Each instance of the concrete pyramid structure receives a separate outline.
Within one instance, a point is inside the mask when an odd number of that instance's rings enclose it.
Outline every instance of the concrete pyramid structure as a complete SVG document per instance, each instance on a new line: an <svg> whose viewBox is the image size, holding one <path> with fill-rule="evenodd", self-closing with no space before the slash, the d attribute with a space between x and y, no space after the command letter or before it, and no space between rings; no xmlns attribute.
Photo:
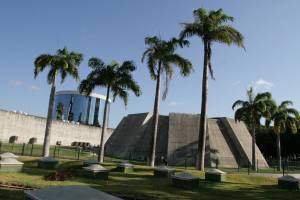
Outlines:
<svg viewBox="0 0 300 200"><path fill-rule="evenodd" d="M208 119L208 132L206 140L206 156L205 165L208 167L214 167L217 165L221 167L245 167L251 164L251 136L244 123L235 122L235 119L225 118L212 118ZM159 160L162 156L167 160L169 165L195 165L196 159L199 124L199 115L193 114L171 113L167 116L160 116L159 121L156 156ZM146 160L150 143L149 142L151 131L151 125L152 113L141 113L139 114L131 114L123 118L107 142L105 148L106 154L123 159ZM268 164L257 146L256 148L256 154L259 167L268 167Z"/></svg>

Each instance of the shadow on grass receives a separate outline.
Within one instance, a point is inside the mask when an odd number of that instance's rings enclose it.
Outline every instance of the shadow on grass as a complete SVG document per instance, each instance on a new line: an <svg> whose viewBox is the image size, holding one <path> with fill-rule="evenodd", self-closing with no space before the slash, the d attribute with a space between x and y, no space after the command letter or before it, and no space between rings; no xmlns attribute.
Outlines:
<svg viewBox="0 0 300 200"><path fill-rule="evenodd" d="M25 198L24 192L20 190L14 190L0 189L0 199L3 200L24 200Z"/></svg>

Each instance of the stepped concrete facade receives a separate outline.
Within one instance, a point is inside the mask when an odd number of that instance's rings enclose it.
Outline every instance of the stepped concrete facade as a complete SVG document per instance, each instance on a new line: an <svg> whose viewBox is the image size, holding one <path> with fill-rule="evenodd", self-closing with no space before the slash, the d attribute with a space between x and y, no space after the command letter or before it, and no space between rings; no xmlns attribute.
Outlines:
<svg viewBox="0 0 300 200"><path fill-rule="evenodd" d="M206 141L206 154L205 165L208 167L214 167L217 165L221 167L245 167L251 164L251 136L244 123L236 122L232 119L223 117L225 118L212 118L208 119L208 129ZM170 113L169 116L160 116L157 141L156 156L158 160L162 157L167 159L169 165L195 165L197 152L199 123L199 115L193 114ZM106 144L106 154L112 156L124 159L147 160L148 150L150 145L149 141L151 133L151 129L152 113L141 113L139 114L131 114L123 118L109 139ZM256 154L259 167L268 167L268 164L257 146L256 147Z"/></svg>
<svg viewBox="0 0 300 200"><path fill-rule="evenodd" d="M45 130L46 124L46 119L42 117L32 116L33 115L22 114L4 110L0 110L0 141L7 142L11 136L18 136L18 140L17 143L28 143L30 138L34 137L37 138L37 144L43 144ZM100 142L101 132L102 129L98 127L63 122L61 121L53 120L51 132L51 145L55 145L57 141L61 141L62 145L70 146L72 142L88 142L92 145L99 145ZM109 138L113 131L114 130L109 128L106 135L104 139L105 141Z"/></svg>

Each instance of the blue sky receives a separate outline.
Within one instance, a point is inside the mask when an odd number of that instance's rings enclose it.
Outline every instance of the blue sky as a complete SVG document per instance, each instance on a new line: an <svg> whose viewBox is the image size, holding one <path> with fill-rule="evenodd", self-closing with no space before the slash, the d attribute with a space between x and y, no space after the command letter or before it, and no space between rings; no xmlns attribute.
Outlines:
<svg viewBox="0 0 300 200"><path fill-rule="evenodd" d="M192 11L197 8L202 7L209 9L223 8L226 13L235 17L236 21L232 25L238 29L245 37L246 51L238 48L215 44L213 48L213 65L217 81L209 80L209 96L208 113L209 117L224 116L234 116L231 107L233 102L238 99L245 98L245 91L251 84L259 91L269 90L278 102L288 99L293 101L296 108L300 109L300 102L298 90L298 84L300 69L300 14L299 9L300 1L294 0L285 1L273 0L249 0L245 1L231 0L153 0L149 1L133 0L84 0L79 1L63 0L44 1L38 0L8 0L0 2L0 23L1 27L0 38L0 108L11 110L21 110L35 115L46 116L50 88L46 82L46 73L41 74L35 81L33 77L33 61L40 53L53 53L58 49L66 46L71 50L82 52L85 58L84 62L80 65L81 78L85 78L88 72L87 62L90 57L97 56L106 62L130 60L134 60L138 68L134 76L143 89L143 95L137 98L130 94L128 107L125 111L122 101L118 100L111 106L110 126L115 127L126 114L152 111L154 98L155 82L151 80L145 64L141 64L141 55L145 49L144 40L146 36L160 35L164 40L178 35L181 30L180 22L188 22L193 20ZM180 54L191 60L196 70L189 78L182 78L176 73L172 81L167 99L161 103L160 113L165 114L171 112L198 113L200 109L201 76L203 59L203 46L199 38L191 38L191 47L178 50ZM76 89L78 83L68 78L63 85L59 85L57 89ZM96 89L100 93L104 93L104 89Z"/></svg>

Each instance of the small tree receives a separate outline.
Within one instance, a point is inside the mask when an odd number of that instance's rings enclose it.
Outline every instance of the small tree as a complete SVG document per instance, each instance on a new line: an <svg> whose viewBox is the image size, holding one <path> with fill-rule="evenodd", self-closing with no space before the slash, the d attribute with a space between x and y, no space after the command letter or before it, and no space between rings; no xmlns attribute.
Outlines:
<svg viewBox="0 0 300 200"><path fill-rule="evenodd" d="M247 100L238 100L233 104L232 109L234 110L237 106L239 107L235 112L235 120L238 121L242 121L246 124L252 135L252 166L255 171L257 169L256 162L256 154L255 150L256 144L256 130L260 125L260 121L262 117L270 118L270 110L273 106L274 105L271 94L268 92L262 93L255 95L252 86L247 92Z"/></svg>
<svg viewBox="0 0 300 200"><path fill-rule="evenodd" d="M79 88L80 93L88 95L97 87L102 87L106 88L106 97L104 109L104 114L102 128L100 146L98 154L98 161L103 163L104 157L104 138L106 134L107 126L108 104L111 92L112 94L114 102L117 96L123 100L126 108L128 101L128 91L132 91L136 96L140 96L141 92L140 88L133 78L132 73L136 68L135 64L131 61L126 61L121 64L114 62L108 65L98 58L93 57L89 60L88 64L92 71L88 74L87 78L80 83Z"/></svg>
<svg viewBox="0 0 300 200"><path fill-rule="evenodd" d="M158 127L159 114L160 94L161 77L164 73L166 82L165 87L163 94L163 101L167 95L169 81L172 79L174 68L173 66L177 66L183 76L188 76L193 70L191 62L188 60L175 53L177 45L185 45L188 43L185 41L179 42L176 38L169 41L162 40L158 37L154 36L145 38L145 44L148 46L142 57L142 63L147 58L147 66L149 70L151 78L156 81L156 88L154 104L153 112L152 125L151 123L152 129L149 149L148 160L148 165L154 167L155 162L156 146L157 135Z"/></svg>
<svg viewBox="0 0 300 200"><path fill-rule="evenodd" d="M284 101L278 106L276 106L276 109L272 112L272 116L271 119L273 122L273 129L277 137L276 141L277 151L277 170L281 170L282 163L281 152L281 148L280 135L288 131L289 131L294 134L297 133L298 123L299 117L299 113L296 109L292 108L289 107L293 105L294 104L290 101Z"/></svg>
<svg viewBox="0 0 300 200"><path fill-rule="evenodd" d="M50 140L52 121L53 106L54 102L56 87L56 80L59 75L61 76L61 83L63 83L67 75L69 75L75 79L75 80L79 80L78 66L79 66L83 59L82 53L70 52L66 48L62 49L59 49L56 54L52 55L48 54L43 54L37 57L34 62L34 77L36 78L40 72L44 71L47 67L49 70L47 77L47 81L50 86L51 84L51 90L49 100L47 119L46 126L44 141L43 146L43 156L45 157L49 156L50 144Z"/></svg>

